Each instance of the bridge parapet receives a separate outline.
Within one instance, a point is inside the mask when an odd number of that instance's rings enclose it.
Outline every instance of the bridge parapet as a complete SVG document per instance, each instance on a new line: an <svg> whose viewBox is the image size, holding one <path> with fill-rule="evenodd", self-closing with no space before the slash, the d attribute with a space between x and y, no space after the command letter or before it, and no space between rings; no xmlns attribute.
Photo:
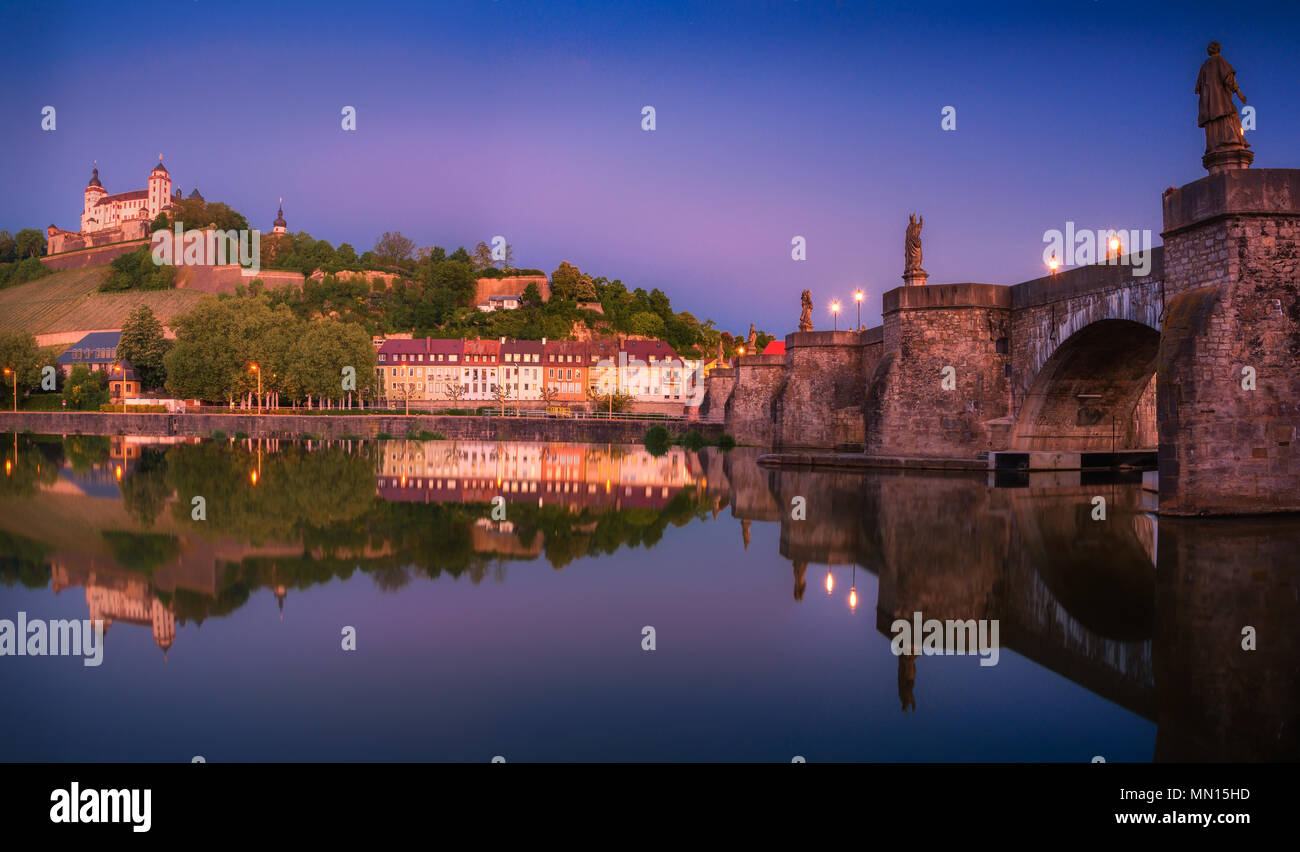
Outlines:
<svg viewBox="0 0 1300 852"><path fill-rule="evenodd" d="M1158 356L1157 393L1159 432L1160 511L1169 514L1233 514L1300 510L1300 318L1300 170L1237 169L1210 176L1164 194L1167 308Z"/></svg>

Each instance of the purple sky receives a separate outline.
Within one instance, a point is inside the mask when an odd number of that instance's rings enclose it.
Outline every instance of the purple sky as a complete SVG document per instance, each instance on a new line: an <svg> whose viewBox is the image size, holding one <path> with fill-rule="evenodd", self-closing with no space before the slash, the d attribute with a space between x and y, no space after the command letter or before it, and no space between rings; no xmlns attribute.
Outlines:
<svg viewBox="0 0 1300 852"><path fill-rule="evenodd" d="M901 283L903 233L910 211L925 215L924 264L933 282L1013 283L1042 275L1043 231L1053 228L1148 228L1159 243L1161 191L1203 177L1193 84L1208 41L1217 38L1257 113L1258 129L1248 134L1261 168L1300 167L1300 119L1294 107L1300 64L1295 3L1178 4L1179 11L1127 3L926 3L915 6L821 2L585 3L468 0L452 4L170 4L165 7L0 3L0 228L75 227L93 159L109 193L141 188L160 151L179 186L231 204L268 230L280 195L291 229L366 249L383 230L399 229L421 244L454 248L504 234L519 265L552 270L563 259L631 286L660 287L683 309L728 328L791 332L798 318L800 289L812 289L818 327L830 325L825 305L861 285L870 295L863 319L878 322L879 294ZM808 261L789 259L794 235L808 238ZM340 130L340 109L357 107L357 131ZM42 106L57 108L57 131L40 130ZM640 130L642 106L658 111L655 132ZM941 109L957 108L957 130L940 130Z"/></svg>

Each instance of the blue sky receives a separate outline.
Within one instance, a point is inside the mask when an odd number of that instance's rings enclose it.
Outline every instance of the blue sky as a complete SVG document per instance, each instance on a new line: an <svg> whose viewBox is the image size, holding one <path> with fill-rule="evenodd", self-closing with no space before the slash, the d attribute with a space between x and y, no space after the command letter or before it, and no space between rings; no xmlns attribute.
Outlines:
<svg viewBox="0 0 1300 852"><path fill-rule="evenodd" d="M932 282L1013 283L1042 275L1043 231L1066 226L1160 230L1160 193L1204 176L1193 86L1208 40L1219 40L1257 114L1255 167L1300 167L1300 119L1293 105L1300 72L1300 13L1294 3L944 3L718 2L672 4L466 0L457 3L279 4L184 2L164 5L0 3L0 228L75 227L93 159L109 193L141 188L160 151L178 186L230 204L268 230L280 195L291 229L365 249L385 230L401 230L422 245L456 247L503 234L521 265L553 270L562 259L632 286L664 289L676 306L731 329L794 330L802 288L813 290L818 327L830 324L824 306L862 286L869 295L864 321L878 322L879 294L901 283L903 234L909 212L925 215L924 264ZM790 240L807 238L808 260L790 260ZM40 130L44 105L57 107L57 130ZM356 132L339 127L345 104L357 108ZM940 130L941 110L957 109L957 130ZM645 104L656 108L656 130L640 129Z"/></svg>

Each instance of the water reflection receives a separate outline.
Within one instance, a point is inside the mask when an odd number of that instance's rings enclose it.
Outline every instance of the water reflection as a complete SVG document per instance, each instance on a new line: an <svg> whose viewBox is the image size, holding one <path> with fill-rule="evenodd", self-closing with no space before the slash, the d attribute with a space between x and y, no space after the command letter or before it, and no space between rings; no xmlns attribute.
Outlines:
<svg viewBox="0 0 1300 852"><path fill-rule="evenodd" d="M1300 609L1295 553L1300 549L1300 523L1293 519L1206 522L1155 518L1139 483L1054 475L992 482L980 477L891 472L868 475L762 469L753 450L650 453L641 447L461 441L400 441L318 444L270 441L164 442L157 439L7 436L6 473L0 490L0 581L55 591L84 588L88 617L149 628L164 655L177 639L177 626L230 614L248 604L257 589L272 590L281 616L293 591L365 572L381 590L398 591L420 576L505 581L510 563L543 559L558 571L578 559L655 545L674 528L697 521L734 519L731 559L749 551L756 523L779 525L777 549L793 570L781 583L797 606L823 592L870 613L871 600L858 600L868 578L877 580L874 627L884 637L895 618L998 619L1003 647L1157 724L1156 760L1272 760L1300 758L1295 722L1300 704L1300 636L1294 628ZM905 655L897 659L897 706L904 713L924 712L933 658ZM1242 650L1244 626L1254 627L1258 650ZM1106 499L1106 521L1092 517L1097 495ZM792 500L802 497L806 520L792 519ZM203 497L207 516L196 520L193 498ZM496 496L504 498L505 520L492 513Z"/></svg>

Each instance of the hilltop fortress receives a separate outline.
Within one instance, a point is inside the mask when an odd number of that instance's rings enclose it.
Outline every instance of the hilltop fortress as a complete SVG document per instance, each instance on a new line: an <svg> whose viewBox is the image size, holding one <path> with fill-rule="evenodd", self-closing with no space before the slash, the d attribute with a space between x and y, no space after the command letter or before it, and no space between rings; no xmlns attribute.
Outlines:
<svg viewBox="0 0 1300 852"><path fill-rule="evenodd" d="M159 162L149 174L145 188L109 195L103 186L96 166L83 193L83 204L79 231L69 231L50 225L47 229L48 255L148 238L150 224L158 214L170 208L174 200L180 197L180 189L172 196L172 180L160 157ZM196 188L191 197L200 197Z"/></svg>

